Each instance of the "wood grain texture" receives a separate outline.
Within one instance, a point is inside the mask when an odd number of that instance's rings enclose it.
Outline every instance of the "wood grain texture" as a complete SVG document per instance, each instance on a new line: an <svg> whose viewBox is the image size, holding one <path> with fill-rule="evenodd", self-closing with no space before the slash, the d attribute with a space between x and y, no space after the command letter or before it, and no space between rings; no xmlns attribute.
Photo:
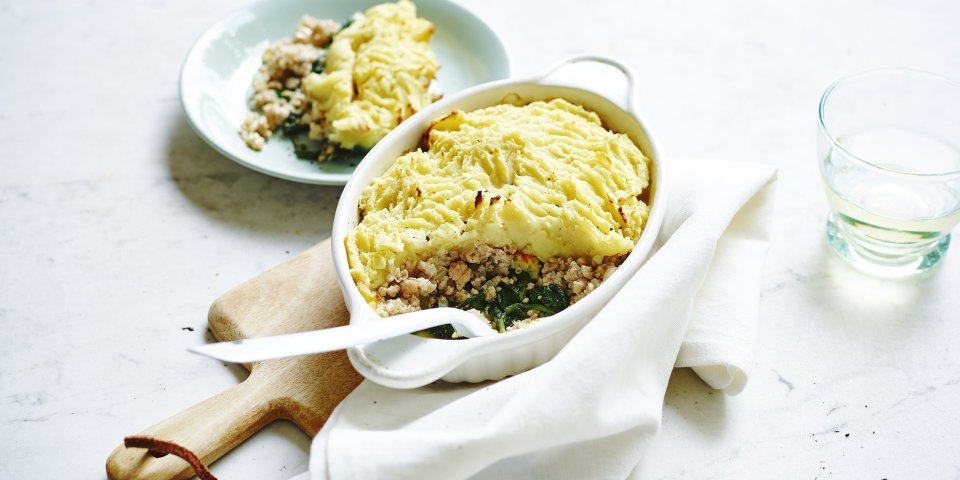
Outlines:
<svg viewBox="0 0 960 480"><path fill-rule="evenodd" d="M274 420L290 419L311 437L316 434L337 404L358 385L362 378L350 365L344 351L267 361L244 366L251 370L249 377L240 384L151 427L140 433L176 443L194 452L208 465ZM327 328L347 324L349 319L334 273L329 239L227 292L211 305L208 318L210 328L216 338L225 341ZM193 476L193 471L185 461L173 456L155 458L142 449L128 449L121 444L108 458L106 466L108 477L114 480L150 479L186 479Z"/></svg>

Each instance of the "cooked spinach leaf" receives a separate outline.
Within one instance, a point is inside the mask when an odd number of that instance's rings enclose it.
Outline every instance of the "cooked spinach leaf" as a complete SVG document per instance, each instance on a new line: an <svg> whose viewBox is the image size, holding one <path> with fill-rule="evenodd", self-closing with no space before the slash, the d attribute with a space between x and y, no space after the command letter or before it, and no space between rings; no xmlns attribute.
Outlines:
<svg viewBox="0 0 960 480"><path fill-rule="evenodd" d="M512 285L501 285L495 296L495 304L502 309L505 309L509 306L522 302L522 292L518 291L519 289Z"/></svg>
<svg viewBox="0 0 960 480"><path fill-rule="evenodd" d="M294 147L295 155L300 159L316 161L320 155L324 150L324 143L316 140L310 139L306 132L298 132L289 137L291 140Z"/></svg>
<svg viewBox="0 0 960 480"><path fill-rule="evenodd" d="M464 310L477 309L475 310L484 311L486 307L488 302L485 300L485 296L484 292L481 292L469 297L458 305L457 308Z"/></svg>
<svg viewBox="0 0 960 480"><path fill-rule="evenodd" d="M515 271L517 272L515 277L514 286L520 294L522 297L526 291L529 284L534 283L534 278L529 270L520 270ZM537 277L539 274L537 271Z"/></svg>
<svg viewBox="0 0 960 480"><path fill-rule="evenodd" d="M563 288L558 285L553 284L549 284L534 288L529 291L528 297L531 304L538 304L552 309L556 312L565 309L569 304L569 299Z"/></svg>
<svg viewBox="0 0 960 480"><path fill-rule="evenodd" d="M503 283L497 287L493 300L487 301L485 290L469 297L456 307L465 310L475 309L482 312L487 319L495 323L497 328L501 333L518 321L528 317L528 312L532 310L539 312L545 316L555 314L569 306L569 299L564 289L558 285L545 285L537 287L527 288L535 283L531 272L525 269L515 269L513 282L509 284Z"/></svg>
<svg viewBox="0 0 960 480"><path fill-rule="evenodd" d="M428 328L427 330L432 338L441 338L452 339L456 331L453 326L448 324Z"/></svg>
<svg viewBox="0 0 960 480"><path fill-rule="evenodd" d="M313 63L311 67L311 72L320 74L324 72L326 56L326 50L323 50L316 60Z"/></svg>
<svg viewBox="0 0 960 480"><path fill-rule="evenodd" d="M529 305L522 303L516 303L509 306L504 310L502 316L501 314L503 326L508 327L512 326L515 321L526 318Z"/></svg>
<svg viewBox="0 0 960 480"><path fill-rule="evenodd" d="M305 124L300 123L303 114L295 113L290 113L281 125L280 129L283 134L291 138L298 133L304 133L309 130L309 126Z"/></svg>

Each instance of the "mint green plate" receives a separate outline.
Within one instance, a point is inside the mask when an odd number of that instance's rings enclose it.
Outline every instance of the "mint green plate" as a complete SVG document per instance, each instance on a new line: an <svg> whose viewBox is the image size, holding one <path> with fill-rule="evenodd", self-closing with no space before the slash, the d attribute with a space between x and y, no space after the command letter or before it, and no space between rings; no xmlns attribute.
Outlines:
<svg viewBox="0 0 960 480"><path fill-rule="evenodd" d="M245 166L273 176L299 182L332 185L344 185L365 153L358 152L345 158L320 164L297 158L289 141L281 137L271 138L261 152L250 150L237 133L247 112L253 75L260 66L262 53L270 43L289 37L303 14L345 21L354 13L383 2L374 0L261 0L233 13L214 25L201 36L189 53L182 67L180 83L181 104L194 130L208 143L224 155ZM495 33L480 19L462 7L445 0L416 0L418 15L433 22L436 28L431 44L441 66L437 80L441 93L450 94L480 83L507 78L510 70L508 54Z"/></svg>

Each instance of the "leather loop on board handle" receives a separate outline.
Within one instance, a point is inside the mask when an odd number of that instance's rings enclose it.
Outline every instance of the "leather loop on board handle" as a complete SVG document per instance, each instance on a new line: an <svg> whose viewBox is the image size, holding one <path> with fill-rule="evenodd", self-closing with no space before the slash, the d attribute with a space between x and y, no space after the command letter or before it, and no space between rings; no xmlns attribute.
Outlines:
<svg viewBox="0 0 960 480"><path fill-rule="evenodd" d="M258 376L255 370L247 380L178 414L147 429L141 434L173 442L194 452L207 466L279 416L263 398ZM150 479L155 480L185 480L194 476L194 471L187 462L173 455L156 458L143 449L120 446L111 453L106 464L107 475L112 480Z"/></svg>

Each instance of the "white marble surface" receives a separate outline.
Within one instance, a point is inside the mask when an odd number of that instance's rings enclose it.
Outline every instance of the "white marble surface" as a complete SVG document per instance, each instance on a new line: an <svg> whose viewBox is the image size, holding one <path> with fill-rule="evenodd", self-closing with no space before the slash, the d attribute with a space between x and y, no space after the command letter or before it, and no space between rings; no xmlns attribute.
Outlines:
<svg viewBox="0 0 960 480"><path fill-rule="evenodd" d="M176 101L179 65L196 36L236 5L225 0L152 2L7 0L0 2L0 146L0 471L4 478L104 478L103 461L122 438L237 383L244 371L188 354L184 347L205 341L205 309L219 293L326 237L339 189L293 184L249 171L216 154L191 131ZM959 3L948 0L764 2L486 1L464 2L488 21L508 44L517 74L531 74L567 54L591 51L623 58L640 72L642 110L666 155L712 156L768 163L780 166L776 235L765 276L756 370L744 393L731 399L712 392L688 371L677 371L667 395L663 428L635 477L646 479L762 478L960 478L960 352L960 247L954 246L940 269L928 278L882 283L852 272L830 255L822 238L825 209L814 156L816 105L820 92L837 76L875 66L909 66L960 78ZM213 470L223 478L283 479L305 470L309 440L291 424L279 421L216 463Z"/></svg>

